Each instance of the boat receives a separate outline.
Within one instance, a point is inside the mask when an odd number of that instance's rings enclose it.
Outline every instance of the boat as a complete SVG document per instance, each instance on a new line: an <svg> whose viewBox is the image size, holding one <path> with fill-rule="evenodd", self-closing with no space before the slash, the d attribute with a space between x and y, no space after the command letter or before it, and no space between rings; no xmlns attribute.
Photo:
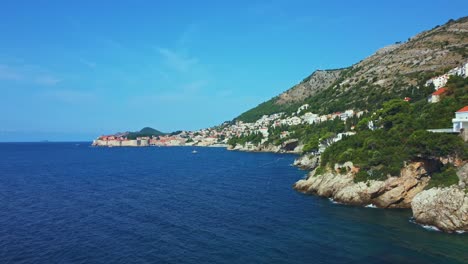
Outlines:
<svg viewBox="0 0 468 264"><path fill-rule="evenodd" d="M195 150L192 151L193 155L194 154L198 152Z"/></svg>

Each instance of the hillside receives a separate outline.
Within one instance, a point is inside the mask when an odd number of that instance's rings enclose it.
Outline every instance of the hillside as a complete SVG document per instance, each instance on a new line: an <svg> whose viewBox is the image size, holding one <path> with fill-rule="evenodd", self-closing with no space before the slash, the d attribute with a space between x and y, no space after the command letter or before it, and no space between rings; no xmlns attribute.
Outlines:
<svg viewBox="0 0 468 264"><path fill-rule="evenodd" d="M398 43L382 48L367 58L345 69L316 71L292 88L264 103L241 114L236 120L248 122L252 122L264 115L280 112L292 113L299 106L306 103L310 104L312 112L323 114L338 111L343 111L351 108L373 110L380 108L385 101L406 96L421 98L427 93L423 84L427 79L459 65L468 59L468 16L457 20L451 20L445 24L419 34L410 38L405 43Z"/></svg>
<svg viewBox="0 0 468 264"><path fill-rule="evenodd" d="M127 134L127 138L132 139L139 137L148 136L148 137L155 136L161 136L167 134L160 131L150 127L146 127L138 131L134 132L130 132Z"/></svg>

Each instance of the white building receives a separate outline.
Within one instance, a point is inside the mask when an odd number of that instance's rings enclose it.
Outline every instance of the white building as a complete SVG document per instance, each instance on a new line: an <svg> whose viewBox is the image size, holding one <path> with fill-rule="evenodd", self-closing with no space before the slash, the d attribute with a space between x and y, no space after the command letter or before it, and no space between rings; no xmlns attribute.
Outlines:
<svg viewBox="0 0 468 264"><path fill-rule="evenodd" d="M300 106L297 111L297 115L298 114L303 110L305 110L309 108L309 104L305 104L301 106Z"/></svg>
<svg viewBox="0 0 468 264"><path fill-rule="evenodd" d="M334 142L337 142L343 139L344 136L351 136L356 134L356 132L347 132L343 133L338 133L336 137L334 138L333 139Z"/></svg>
<svg viewBox="0 0 468 264"><path fill-rule="evenodd" d="M302 119L303 119L305 123L312 124L316 123L320 121L320 119L319 119L317 114L314 114L310 112L305 113L302 117Z"/></svg>
<svg viewBox="0 0 468 264"><path fill-rule="evenodd" d="M449 75L447 74L446 74L432 78L428 81L426 82L426 86L428 86L432 83L434 86L436 90L446 85L447 81L448 81Z"/></svg>
<svg viewBox="0 0 468 264"><path fill-rule="evenodd" d="M450 75L457 75L465 78L468 77L468 70L467 72L468 66L468 62L466 62L466 63L460 66L450 70L448 73Z"/></svg>
<svg viewBox="0 0 468 264"><path fill-rule="evenodd" d="M291 125L297 125L301 124L301 120L302 122L301 118L295 116L288 119L288 124Z"/></svg>
<svg viewBox="0 0 468 264"><path fill-rule="evenodd" d="M425 86L429 86L430 84L434 84L435 89L437 90L442 87L445 86L449 78L453 75L457 75L465 78L468 77L468 62L465 62L465 63L458 67L452 69L445 74L440 76L434 77L427 81L425 85Z"/></svg>
<svg viewBox="0 0 468 264"><path fill-rule="evenodd" d="M265 138L267 138L269 135L268 128L264 127L262 128L261 128L257 131L260 132L263 136Z"/></svg>
<svg viewBox="0 0 468 264"><path fill-rule="evenodd" d="M452 119L453 127L453 132L460 132L461 129L468 129L468 106L466 106L462 108L455 113L455 117L456 118Z"/></svg>

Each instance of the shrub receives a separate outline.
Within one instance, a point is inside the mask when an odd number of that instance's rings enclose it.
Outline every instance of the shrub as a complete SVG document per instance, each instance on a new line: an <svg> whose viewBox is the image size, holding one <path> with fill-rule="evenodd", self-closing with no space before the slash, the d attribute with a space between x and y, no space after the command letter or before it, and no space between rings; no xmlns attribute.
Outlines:
<svg viewBox="0 0 468 264"><path fill-rule="evenodd" d="M454 167L452 166L446 166L444 167L443 167L441 172L433 174L426 189L428 189L436 187L447 187L458 184L459 180L458 176L456 175L456 171Z"/></svg>

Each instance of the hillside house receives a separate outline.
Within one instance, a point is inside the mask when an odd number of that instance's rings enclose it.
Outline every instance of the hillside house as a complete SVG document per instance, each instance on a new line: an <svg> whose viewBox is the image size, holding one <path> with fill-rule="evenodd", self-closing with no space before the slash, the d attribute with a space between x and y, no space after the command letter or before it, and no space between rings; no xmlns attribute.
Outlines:
<svg viewBox="0 0 468 264"><path fill-rule="evenodd" d="M465 129L464 130L468 129L468 106L466 106L455 112L455 117L456 118L452 119L453 127L453 132L460 132L461 129Z"/></svg>
<svg viewBox="0 0 468 264"><path fill-rule="evenodd" d="M301 106L300 106L297 111L297 114L301 113L300 112L309 108L309 104L305 104Z"/></svg>
<svg viewBox="0 0 468 264"><path fill-rule="evenodd" d="M444 74L444 75L439 76L431 78L431 79L426 82L425 86L430 86L428 85L433 84L436 90L444 86L447 82L449 78L449 76L448 74Z"/></svg>
<svg viewBox="0 0 468 264"><path fill-rule="evenodd" d="M428 98L428 102L431 103L436 103L440 101L442 95L447 92L447 89L443 87L432 93Z"/></svg>

